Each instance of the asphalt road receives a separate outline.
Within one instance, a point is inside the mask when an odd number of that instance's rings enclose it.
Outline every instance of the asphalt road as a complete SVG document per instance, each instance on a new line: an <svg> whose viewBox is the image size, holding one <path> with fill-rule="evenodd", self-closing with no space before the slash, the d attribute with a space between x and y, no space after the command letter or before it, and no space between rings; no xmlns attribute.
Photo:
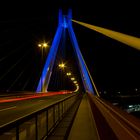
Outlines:
<svg viewBox="0 0 140 140"><path fill-rule="evenodd" d="M1 127L6 124L11 122L19 118L27 115L46 107L54 103L59 100L64 99L66 97L68 97L72 95L73 94L64 94L66 95L61 95L49 96L37 98L25 100L12 102L4 103L0 103L0 127Z"/></svg>

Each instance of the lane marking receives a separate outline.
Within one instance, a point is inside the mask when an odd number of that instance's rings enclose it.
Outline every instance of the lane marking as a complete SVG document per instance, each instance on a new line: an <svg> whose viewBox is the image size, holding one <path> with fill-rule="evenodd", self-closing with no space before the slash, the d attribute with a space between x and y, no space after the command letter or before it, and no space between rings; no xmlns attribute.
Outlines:
<svg viewBox="0 0 140 140"><path fill-rule="evenodd" d="M5 108L0 110L1 111L3 111L15 108L17 107L15 106L7 108Z"/></svg>
<svg viewBox="0 0 140 140"><path fill-rule="evenodd" d="M45 100L40 100L37 102L41 102Z"/></svg>

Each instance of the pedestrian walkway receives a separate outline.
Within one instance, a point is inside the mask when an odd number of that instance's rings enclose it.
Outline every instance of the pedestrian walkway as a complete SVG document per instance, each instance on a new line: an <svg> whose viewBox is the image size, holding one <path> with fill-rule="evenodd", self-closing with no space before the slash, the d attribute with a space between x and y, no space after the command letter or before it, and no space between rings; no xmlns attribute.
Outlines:
<svg viewBox="0 0 140 140"><path fill-rule="evenodd" d="M64 117L58 125L51 133L46 139L47 140L67 140L68 135L72 125L74 119L77 111L79 107L82 97L82 95L81 95L68 111L66 113L64 116Z"/></svg>
<svg viewBox="0 0 140 140"><path fill-rule="evenodd" d="M88 100L87 95L84 95L80 105L77 113L72 126L71 129L70 134L69 132L68 140L99 140L98 134L94 120L91 110L91 108Z"/></svg>

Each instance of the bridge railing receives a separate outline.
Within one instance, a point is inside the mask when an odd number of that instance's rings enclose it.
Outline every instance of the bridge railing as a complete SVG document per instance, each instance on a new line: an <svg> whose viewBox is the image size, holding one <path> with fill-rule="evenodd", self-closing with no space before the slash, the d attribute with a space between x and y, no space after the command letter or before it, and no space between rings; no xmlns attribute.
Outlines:
<svg viewBox="0 0 140 140"><path fill-rule="evenodd" d="M140 139L140 120L117 107L113 105L107 101L98 97L89 94L88 93L91 106L95 120L97 128L100 138L106 140L106 139L109 140L113 139L114 140L118 139L121 140L127 139L134 140Z"/></svg>
<svg viewBox="0 0 140 140"><path fill-rule="evenodd" d="M37 140L41 140L47 137L62 119L65 114L68 110L75 102L78 98L79 94L74 94L70 96L60 100L53 104L36 112L29 114L2 126L0 126L0 140Z"/></svg>

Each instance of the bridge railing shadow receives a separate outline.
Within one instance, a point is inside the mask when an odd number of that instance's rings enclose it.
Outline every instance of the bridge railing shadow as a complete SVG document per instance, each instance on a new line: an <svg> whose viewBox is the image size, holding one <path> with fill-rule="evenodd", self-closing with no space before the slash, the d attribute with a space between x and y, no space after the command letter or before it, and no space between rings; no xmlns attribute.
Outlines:
<svg viewBox="0 0 140 140"><path fill-rule="evenodd" d="M107 101L103 99L92 95L93 94L88 94L92 110L96 125L100 138L100 139L107 140L116 140L114 139L125 140L123 139L133 140L140 139L140 120L134 116L131 115L117 107L113 105Z"/></svg>

